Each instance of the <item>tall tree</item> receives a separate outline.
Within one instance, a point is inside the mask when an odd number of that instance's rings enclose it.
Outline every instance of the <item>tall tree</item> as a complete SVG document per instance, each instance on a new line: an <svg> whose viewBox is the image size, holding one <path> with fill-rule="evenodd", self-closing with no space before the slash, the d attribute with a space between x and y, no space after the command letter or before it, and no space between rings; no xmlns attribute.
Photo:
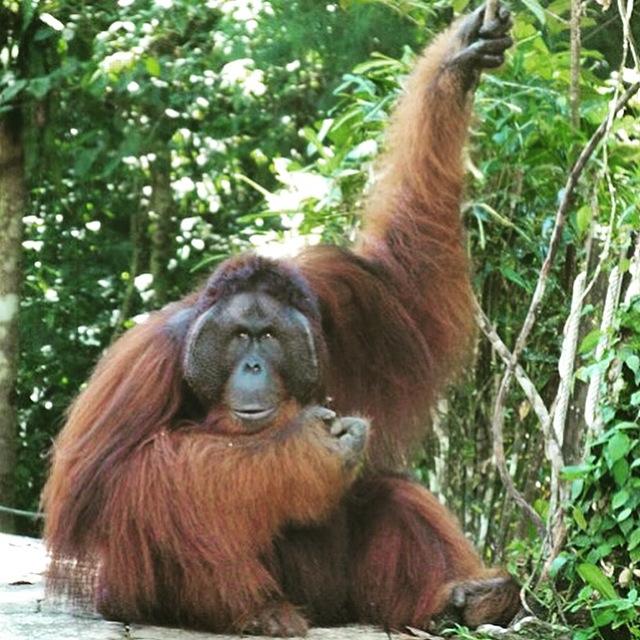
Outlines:
<svg viewBox="0 0 640 640"><path fill-rule="evenodd" d="M17 445L17 408L18 340L20 295L23 279L21 266L22 260L23 220L25 214L26 194L25 146L26 130L25 123L29 118L27 105L32 106L31 98L38 94L43 97L48 89L48 78L40 77L40 89L30 84L30 78L43 72L30 69L32 47L39 29L46 26L39 19L31 0L16 3L0 2L0 9L0 505L15 507L15 476ZM13 514L0 510L0 530L15 531L15 524ZM46 48L41 41L41 54Z"/></svg>
<svg viewBox="0 0 640 640"><path fill-rule="evenodd" d="M150 165L152 191L150 204L151 230L151 247L150 266L153 277L155 301L158 306L162 306L168 301L167 292L168 287L167 278L167 269L172 250L174 231L172 227L172 216L174 205L170 179L170 153L168 145L159 149L156 158Z"/></svg>
<svg viewBox="0 0 640 640"><path fill-rule="evenodd" d="M20 263L21 259L22 223L25 195L25 183L21 126L19 119L9 115L0 120L0 504L13 504L13 498L16 433L16 415L14 397L17 368L17 360L19 295L21 283ZM14 529L13 515L0 512L0 530L10 531Z"/></svg>

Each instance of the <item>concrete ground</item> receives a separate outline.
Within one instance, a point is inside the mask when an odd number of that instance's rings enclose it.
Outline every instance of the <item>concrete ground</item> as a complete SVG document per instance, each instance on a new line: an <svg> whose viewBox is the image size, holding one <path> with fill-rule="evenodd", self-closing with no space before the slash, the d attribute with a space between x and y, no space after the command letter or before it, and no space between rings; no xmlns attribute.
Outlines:
<svg viewBox="0 0 640 640"><path fill-rule="evenodd" d="M125 624L107 621L97 616L80 615L44 599L43 576L47 561L42 541L36 539L0 534L0 640L120 640L124 639L149 640L236 640L238 636L229 636L167 628ZM412 637L404 634L388 634L372 627L350 626L349 627L312 629L306 639L311 640L404 640ZM428 638L428 633L420 636Z"/></svg>

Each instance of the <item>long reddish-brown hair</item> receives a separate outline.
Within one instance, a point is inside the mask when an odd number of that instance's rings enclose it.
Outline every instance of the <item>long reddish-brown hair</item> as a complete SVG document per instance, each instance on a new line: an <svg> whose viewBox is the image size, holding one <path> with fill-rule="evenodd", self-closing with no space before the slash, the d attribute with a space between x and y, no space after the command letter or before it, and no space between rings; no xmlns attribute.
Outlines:
<svg viewBox="0 0 640 640"><path fill-rule="evenodd" d="M105 613L120 619L175 623L215 630L240 630L266 606L296 594L312 614L322 610L322 598L346 608L345 619L397 624L423 624L445 606L452 581L483 575L482 564L446 511L421 487L379 472L400 466L424 435L430 408L460 367L474 334L469 269L459 211L463 179L462 148L468 124L470 101L460 78L448 63L462 44L455 28L437 39L420 61L394 114L377 184L368 197L360 236L353 250L327 246L309 248L287 264L245 255L223 264L200 291L154 314L112 345L70 410L67 423L55 442L51 474L42 496L47 515L45 534L52 558L49 586L98 606ZM256 439L216 426L225 420L224 407L198 408L182 377L183 349L190 325L213 304L243 290L261 290L300 310L310 320L323 364L322 388L339 414L361 413L372 419L367 476L349 491L353 479L327 442L327 429L321 424L300 425L295 418L303 408L291 403L280 419ZM504 604L494 600L490 606L500 613L513 609L513 589ZM331 615L315 613L317 621L332 621ZM295 631L305 631L304 620L299 617ZM288 532L292 523L307 530Z"/></svg>

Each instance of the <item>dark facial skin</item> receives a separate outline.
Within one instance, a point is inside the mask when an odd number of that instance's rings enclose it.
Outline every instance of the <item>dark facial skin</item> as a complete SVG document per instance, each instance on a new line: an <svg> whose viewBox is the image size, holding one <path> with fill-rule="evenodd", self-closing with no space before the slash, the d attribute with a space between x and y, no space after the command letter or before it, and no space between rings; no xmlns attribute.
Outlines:
<svg viewBox="0 0 640 640"><path fill-rule="evenodd" d="M245 292L219 302L197 319L188 337L185 361L185 376L188 383L205 408L221 404L237 418L249 432L259 431L273 421L284 401L293 398L302 404L309 401L318 383L319 372L316 352L310 325L305 316L295 309L284 305L269 295L261 292Z"/></svg>

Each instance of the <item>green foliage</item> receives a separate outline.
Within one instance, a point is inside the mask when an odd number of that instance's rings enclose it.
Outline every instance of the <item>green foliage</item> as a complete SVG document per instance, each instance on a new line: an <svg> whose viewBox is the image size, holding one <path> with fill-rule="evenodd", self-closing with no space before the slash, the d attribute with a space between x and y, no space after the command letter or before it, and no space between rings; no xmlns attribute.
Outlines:
<svg viewBox="0 0 640 640"><path fill-rule="evenodd" d="M599 637L596 630L601 630L606 637L607 630L622 628L635 638L640 637L640 480L640 398L637 390L640 386L640 369L636 357L640 350L640 297L627 306L622 308L611 331L611 340L601 359L588 367L592 375L597 365L605 363L614 384L607 386L600 408L604 423L602 434L592 442L590 454L584 462L565 471L566 478L572 482L573 524L569 541L570 547L561 557L565 560L559 574L576 583L576 588L583 584L569 604L569 610L590 609L595 629L592 634L580 638ZM591 353L586 362L594 358Z"/></svg>
<svg viewBox="0 0 640 640"><path fill-rule="evenodd" d="M420 44L468 6L467 0L346 0L342 1L146 0L94 3L67 1L1 3L0 51L10 42L21 42L21 56L1 58L0 115L16 104L24 105L31 199L25 223L25 279L21 323L21 366L18 387L20 449L16 481L19 507L35 509L46 468L46 453L68 406L104 349L118 333L158 305L150 272L158 219L152 205L155 161L169 158L172 205L165 287L173 298L192 289L228 254L256 245L266 252L294 250L308 242L352 240L391 109ZM618 27L597 6L586 7L581 75L580 129L573 129L569 115L568 0L522 2L514 6L516 44L503 70L483 76L476 97L464 214L478 297L506 345L513 345L547 248L557 203L572 161L606 114L613 87L609 72L619 59L619 46L594 46L604 35L619 44ZM640 390L640 302L623 309L607 337L596 328L600 301L584 308L585 334L579 346L583 364L575 383L604 371L603 429L586 459L565 468L564 478L572 486L568 544L551 568L565 612L582 627L575 638L605 637L613 629L638 638L638 594L640 567ZM502 560L525 580L538 569L544 552L535 531L509 502L492 463L490 428L496 378L503 368L486 341L480 341L475 358L449 399L439 426L446 439L428 441L415 473L442 495L490 560ZM603 148L585 169L550 279L544 305L523 358L527 372L549 407L557 384L557 364L573 277L585 262L587 239L610 229L610 251L601 268L605 273L616 263L625 271L628 235L640 226L636 195L640 192L640 123L631 115L617 120ZM505 440L513 477L542 517L549 513L549 471L537 418L517 388L508 397ZM536 594L546 608L556 611L558 596L550 590ZM594 362L594 349L603 336L609 340L603 357Z"/></svg>

